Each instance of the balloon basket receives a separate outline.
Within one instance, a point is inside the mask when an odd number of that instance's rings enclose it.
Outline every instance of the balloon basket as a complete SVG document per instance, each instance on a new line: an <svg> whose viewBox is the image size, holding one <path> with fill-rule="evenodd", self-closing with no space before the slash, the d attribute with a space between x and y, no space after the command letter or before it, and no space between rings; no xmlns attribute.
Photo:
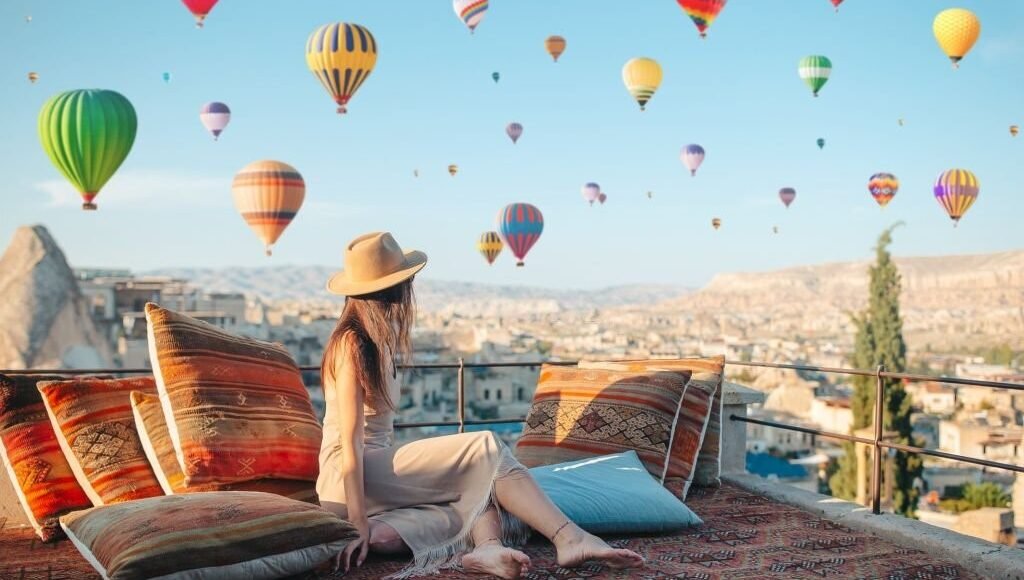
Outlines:
<svg viewBox="0 0 1024 580"><path fill-rule="evenodd" d="M347 114L347 108L343 105L341 105L337 107L336 112L340 115Z"/></svg>
<svg viewBox="0 0 1024 580"><path fill-rule="evenodd" d="M204 27L204 23L202 18L197 18L196 24L196 28L199 29L203 29Z"/></svg>
<svg viewBox="0 0 1024 580"><path fill-rule="evenodd" d="M88 211L94 211L98 209L98 207L95 203L89 202L84 202L82 205L82 209Z"/></svg>
<svg viewBox="0 0 1024 580"><path fill-rule="evenodd" d="M518 261L516 264L516 267L524 267L525 265L526 264L522 261Z"/></svg>
<svg viewBox="0 0 1024 580"><path fill-rule="evenodd" d="M691 170L691 177L695 177L696 173L696 170Z"/></svg>

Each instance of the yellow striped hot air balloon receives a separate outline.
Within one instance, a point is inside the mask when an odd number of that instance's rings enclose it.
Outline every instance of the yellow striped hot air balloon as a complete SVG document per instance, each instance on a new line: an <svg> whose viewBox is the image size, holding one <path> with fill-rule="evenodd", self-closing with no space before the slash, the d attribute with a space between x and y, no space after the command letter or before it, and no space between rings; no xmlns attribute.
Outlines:
<svg viewBox="0 0 1024 580"><path fill-rule="evenodd" d="M952 62L954 68L958 68L958 63L971 49L979 37L981 29L980 21L974 13L968 10L960 8L952 8L940 12L933 21L933 32L940 47Z"/></svg>
<svg viewBox="0 0 1024 580"><path fill-rule="evenodd" d="M935 198L945 210L956 226L959 221L976 200L980 190L980 185L976 176L970 171L963 169L950 169L939 175L935 182L933 190Z"/></svg>
<svg viewBox="0 0 1024 580"><path fill-rule="evenodd" d="M373 70L377 59L377 43L370 31L359 25L340 22L322 26L314 31L308 38L306 46L306 57L307 65L338 105L337 113L342 114L347 112L347 104Z"/></svg>
<svg viewBox="0 0 1024 580"><path fill-rule="evenodd" d="M504 248L504 245L498 233L493 230L482 233L477 243L477 249L482 254L489 264L493 264L495 260Z"/></svg>
<svg viewBox="0 0 1024 580"><path fill-rule="evenodd" d="M265 160L253 162L241 169L234 178L232 192L236 208L246 222L266 246L266 255L270 256L272 246L291 222L302 205L305 194L305 186L303 178L295 168L288 164L278 161Z"/></svg>
<svg viewBox="0 0 1024 580"><path fill-rule="evenodd" d="M627 89L639 104L641 112L645 110L646 103L651 99L662 81L662 70L660 66L655 60L644 57L630 59L625 65L622 70L623 81Z"/></svg>

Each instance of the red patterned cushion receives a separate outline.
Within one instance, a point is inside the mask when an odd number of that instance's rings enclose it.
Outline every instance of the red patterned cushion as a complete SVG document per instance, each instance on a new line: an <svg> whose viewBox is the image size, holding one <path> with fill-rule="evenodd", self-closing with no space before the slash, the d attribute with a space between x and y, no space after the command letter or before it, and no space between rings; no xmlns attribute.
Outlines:
<svg viewBox="0 0 1024 580"><path fill-rule="evenodd" d="M0 375L0 450L5 468L31 525L42 540L47 542L63 536L58 520L60 515L93 506L76 479L61 449L36 384L40 381L63 379L67 377L50 375Z"/></svg>

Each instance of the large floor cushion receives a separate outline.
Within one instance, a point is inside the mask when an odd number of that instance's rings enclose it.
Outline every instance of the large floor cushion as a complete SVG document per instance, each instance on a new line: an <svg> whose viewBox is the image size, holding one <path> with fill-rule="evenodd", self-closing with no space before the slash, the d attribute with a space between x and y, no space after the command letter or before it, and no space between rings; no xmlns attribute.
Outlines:
<svg viewBox="0 0 1024 580"><path fill-rule="evenodd" d="M315 481L318 473L318 456L322 433L298 367L284 346L233 335L212 325L152 304L146 306L150 354L168 430L187 487L209 484L228 484L258 479L273 478Z"/></svg>
<svg viewBox="0 0 1024 580"><path fill-rule="evenodd" d="M44 543L63 536L58 521L60 515L93 506L77 480L60 446L36 385L39 381L62 379L67 377L50 375L0 375L0 452L6 470L30 524Z"/></svg>
<svg viewBox="0 0 1024 580"><path fill-rule="evenodd" d="M525 421L523 433L517 443L515 455L526 467L533 467L634 450L650 473L661 482L688 469L670 454L674 440L680 433L676 427L691 373L674 371L636 372L543 365L532 404Z"/></svg>
<svg viewBox="0 0 1024 580"><path fill-rule="evenodd" d="M571 520L588 532L599 534L669 533L704 523L683 502L650 475L634 451L624 453L595 457L578 461L531 468L530 472L551 500Z"/></svg>
<svg viewBox="0 0 1024 580"><path fill-rule="evenodd" d="M164 494L144 453L137 433L130 403L130 392L135 391L156 394L156 388L152 376L112 379L84 377L60 381L39 382L38 386L59 442L76 478L95 506L156 496Z"/></svg>
<svg viewBox="0 0 1024 580"><path fill-rule="evenodd" d="M61 525L78 550L105 579L186 578L191 580L272 579L309 572L338 553L358 535L353 526L322 508L271 494L254 492L212 492L181 495L163 496L93 508L62 516Z"/></svg>
<svg viewBox="0 0 1024 580"><path fill-rule="evenodd" d="M217 491L257 491L273 493L298 500L313 503L318 503L314 482L298 480L266 479L248 481L231 484L210 484L185 487L184 475L177 461L175 451L169 435L158 396L139 392L131 392L131 405L137 431L145 453L165 494Z"/></svg>

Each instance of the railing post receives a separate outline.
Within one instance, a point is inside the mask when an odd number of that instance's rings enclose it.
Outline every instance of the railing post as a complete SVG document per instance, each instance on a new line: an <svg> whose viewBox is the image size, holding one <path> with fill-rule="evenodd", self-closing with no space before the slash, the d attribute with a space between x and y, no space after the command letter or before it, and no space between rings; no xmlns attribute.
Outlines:
<svg viewBox="0 0 1024 580"><path fill-rule="evenodd" d="M877 515L881 513L881 497L882 477L881 458L882 448L880 444L882 440L884 431L883 427L884 413L884 387L881 374L884 370L884 365L877 365L875 377L876 381L874 411L874 432L872 478L872 494L871 505L872 513Z"/></svg>
<svg viewBox="0 0 1024 580"><path fill-rule="evenodd" d="M458 433L465 433L465 372L464 361L461 356L458 360L457 379L457 409Z"/></svg>

